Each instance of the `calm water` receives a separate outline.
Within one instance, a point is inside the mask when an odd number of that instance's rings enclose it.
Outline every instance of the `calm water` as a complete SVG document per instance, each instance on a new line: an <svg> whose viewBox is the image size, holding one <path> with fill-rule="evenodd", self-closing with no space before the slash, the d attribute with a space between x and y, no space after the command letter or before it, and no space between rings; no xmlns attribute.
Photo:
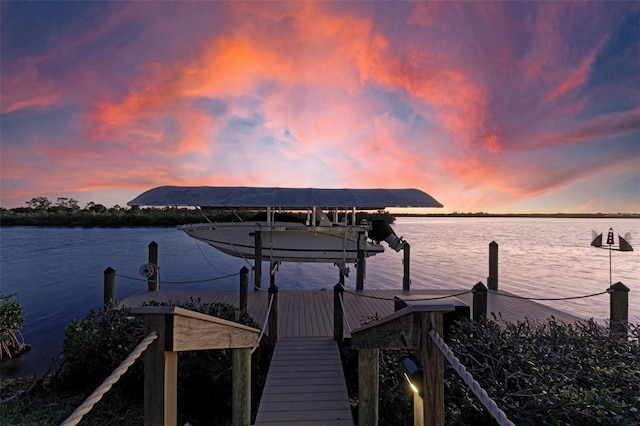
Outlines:
<svg viewBox="0 0 640 426"><path fill-rule="evenodd" d="M26 341L32 345L32 350L17 360L2 363L2 375L27 375L44 372L52 358L59 356L65 328L73 318L83 318L90 309L98 309L102 305L103 272L108 266L117 270L116 298L120 299L146 289L146 282L137 280L139 267L147 261L147 246L152 241L158 242L162 289L190 288L237 289L238 277L197 284L170 284L169 281L197 281L236 273L246 263L241 259L233 258L194 240L173 228L56 228L2 227L0 231L0 284L3 295L17 292L24 309L26 325L23 332ZM609 226L622 235L631 232L635 252L612 252L612 278L614 283L620 281L630 288L630 320L640 322L640 219L430 218L398 218L394 230L411 244L411 268L412 288L470 289L478 281L485 283L488 272L488 244L494 240L499 244L499 287L526 297L568 297L601 292L609 286L609 251L590 247L592 231L607 233ZM337 267L329 264L303 264L282 264L276 280L280 288L332 288L338 277ZM402 288L402 254L388 249L385 253L368 260L365 288ZM608 294L590 298L546 303L586 318L608 318ZM355 268L346 283L348 288L355 288Z"/></svg>

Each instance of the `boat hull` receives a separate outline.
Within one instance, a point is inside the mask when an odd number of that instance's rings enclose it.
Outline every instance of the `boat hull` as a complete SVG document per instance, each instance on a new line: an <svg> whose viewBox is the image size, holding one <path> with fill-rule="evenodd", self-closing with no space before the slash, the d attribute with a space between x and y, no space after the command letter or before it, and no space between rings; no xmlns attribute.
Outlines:
<svg viewBox="0 0 640 426"><path fill-rule="evenodd" d="M357 260L359 240L365 257L384 252L384 246L366 240L365 236L366 228L362 226L309 226L302 224L286 222L274 222L269 225L265 222L222 222L220 223L205 223L184 225L178 228L191 237L204 242L225 253L233 256L254 259L256 255L255 244L255 231L261 231L262 248L261 255L264 260L295 262L353 263Z"/></svg>

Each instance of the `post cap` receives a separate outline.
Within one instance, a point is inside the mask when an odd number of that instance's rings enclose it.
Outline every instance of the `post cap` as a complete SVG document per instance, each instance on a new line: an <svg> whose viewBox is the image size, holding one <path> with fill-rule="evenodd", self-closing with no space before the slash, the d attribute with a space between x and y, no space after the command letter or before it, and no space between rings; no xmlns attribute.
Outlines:
<svg viewBox="0 0 640 426"><path fill-rule="evenodd" d="M620 291L629 292L630 290L628 287L621 282L618 282L610 286L609 290L616 291Z"/></svg>
<svg viewBox="0 0 640 426"><path fill-rule="evenodd" d="M475 293L477 291L480 292L485 292L485 294L488 290L486 286L481 282L476 283L472 289Z"/></svg>

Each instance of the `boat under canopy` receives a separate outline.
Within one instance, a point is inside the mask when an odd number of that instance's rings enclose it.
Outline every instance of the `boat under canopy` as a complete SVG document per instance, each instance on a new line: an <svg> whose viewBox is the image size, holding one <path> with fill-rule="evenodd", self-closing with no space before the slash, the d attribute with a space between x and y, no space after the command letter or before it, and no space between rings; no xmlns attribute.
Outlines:
<svg viewBox="0 0 640 426"><path fill-rule="evenodd" d="M386 221L380 220L356 222L355 210L381 210L387 207L443 207L433 197L417 189L328 189L294 188L230 187L189 187L163 186L148 190L127 204L133 206L193 206L226 209L266 209L267 215L243 221L188 224L177 227L188 235L202 241L223 252L234 256L252 259L258 256L265 260L295 262L330 262L342 265L356 262L359 256L368 257L383 252L384 248L380 243L384 241L397 252L403 248L404 240L396 235ZM306 218L298 221L283 220L276 215L276 210L306 211ZM333 220L325 213L325 209L333 209Z"/></svg>

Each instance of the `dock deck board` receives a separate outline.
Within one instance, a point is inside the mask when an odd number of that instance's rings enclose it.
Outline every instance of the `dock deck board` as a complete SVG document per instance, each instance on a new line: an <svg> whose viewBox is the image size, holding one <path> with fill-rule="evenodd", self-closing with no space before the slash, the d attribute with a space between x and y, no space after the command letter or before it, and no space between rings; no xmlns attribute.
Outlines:
<svg viewBox="0 0 640 426"><path fill-rule="evenodd" d="M331 338L310 338L287 338L278 342L275 348L257 415L255 425L279 425L308 424L312 425L329 424L340 426L353 424L352 415L338 347L337 343Z"/></svg>

